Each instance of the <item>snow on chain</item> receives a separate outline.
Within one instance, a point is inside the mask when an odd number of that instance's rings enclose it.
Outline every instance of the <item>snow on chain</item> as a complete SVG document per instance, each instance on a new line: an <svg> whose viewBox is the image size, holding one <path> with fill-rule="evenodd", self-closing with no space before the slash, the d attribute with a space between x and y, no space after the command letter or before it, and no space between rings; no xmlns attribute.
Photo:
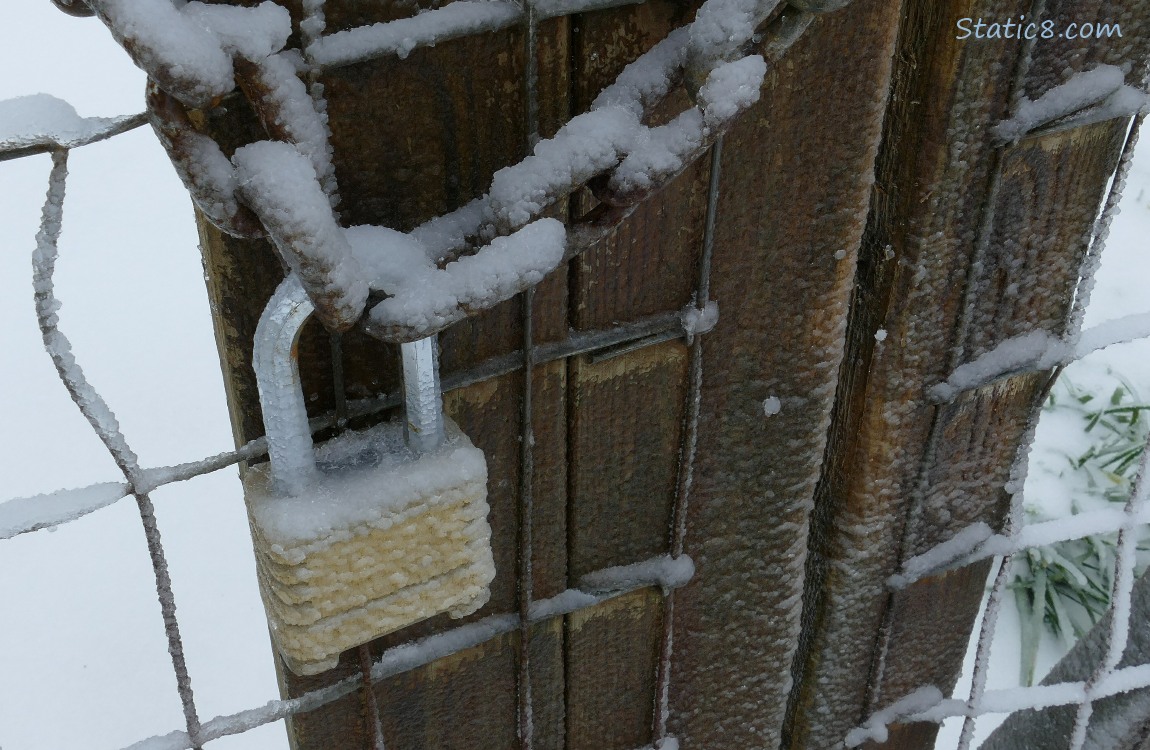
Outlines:
<svg viewBox="0 0 1150 750"><path fill-rule="evenodd" d="M727 45L742 46L775 5L744 0L707 0L693 24L673 33L633 63L596 100L591 111L574 118L553 138L540 142L528 158L495 174L488 196L411 234L415 243L422 237L436 240L421 252L407 252L408 268L393 266L373 275L392 283L370 285L392 296L373 310L369 327L393 336L436 330L468 313L491 306L536 283L561 261L563 241L554 222L536 222L529 235L494 239L494 235L523 229L559 198L596 175L612 170L610 188L628 195L650 190L682 169L707 146L709 137L757 100L767 64L759 55L728 61L728 50L708 64L698 103L667 124L650 129L641 122L644 114L670 91L693 45L711 44L710 37L722 31ZM254 8L216 7L193 1L178 9L164 0L95 0L94 8L120 42L163 89L191 106L200 106L234 88L232 58L248 61L259 79L251 94L265 122L307 159L312 170L304 170L285 144L261 142L239 149L232 160L236 174L231 174L220 150L204 138L186 134L176 168L207 214L224 222L237 214L236 193L256 212L283 258L300 276L327 327L342 331L358 319L368 292L342 229L321 210L317 191L307 183L318 180L330 200L335 191L323 104L316 105L298 74L305 65L295 52L281 52L290 29L286 12L270 1ZM506 26L521 20L522 9L500 0L458 2L402 20L321 36L322 18L312 18L307 51L312 65L339 64L389 50L403 57L414 47L457 36ZM426 258L438 263L464 243L484 234L491 243L470 259L461 259L443 269L428 268ZM438 228L449 228L451 238L430 237ZM162 140L173 142L172 132L160 132Z"/></svg>

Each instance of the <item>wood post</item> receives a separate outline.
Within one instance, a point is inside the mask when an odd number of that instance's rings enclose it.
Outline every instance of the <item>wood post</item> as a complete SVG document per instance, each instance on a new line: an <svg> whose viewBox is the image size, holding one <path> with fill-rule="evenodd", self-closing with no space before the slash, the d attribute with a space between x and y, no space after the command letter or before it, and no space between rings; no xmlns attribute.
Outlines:
<svg viewBox="0 0 1150 750"><path fill-rule="evenodd" d="M530 383L534 434L531 566L535 599L555 596L592 570L669 553L692 368L702 366L699 439L684 545L698 567L694 580L675 595L668 730L687 748L832 748L869 712L925 682L952 689L985 579L986 563L890 593L884 584L902 560L946 539L971 521L1001 522L1008 498L1003 489L1044 385L1043 375L1028 375L964 394L951 405L935 406L925 392L952 368L1017 333L1039 328L1061 333L1096 209L1126 132L1120 120L1030 138L1000 149L988 129L1008 114L1013 93L1037 94L1092 61L1145 60L1150 35L1134 1L1047 4L1057 14L1121 21L1125 36L1110 48L1038 45L1020 79L1018 41L956 42L955 18L1030 13L1024 0L856 0L844 10L822 16L768 76L761 100L724 139L710 288L721 315L696 356L681 338L623 353L592 352L535 365ZM527 154L524 29L515 26L327 71L320 78L327 102L344 225L374 223L405 231L484 193L494 172ZM654 586L529 629L535 750L629 750L653 742L666 592ZM644 204L610 236L540 284L533 299L533 338L540 347L685 307L696 289L710 174L703 159ZM517 735L522 650L515 632L375 685L388 750L526 747ZM650 0L638 5L543 21L538 29L539 131L549 137L633 59L693 16L696 4ZM490 603L468 620L519 611L523 371L514 368L447 393L446 410L487 456L496 575ZM265 243L230 239L201 221L202 246L237 443L263 434L250 360L255 321L283 271ZM445 378L500 357L522 357L524 306L515 299L455 326L440 337ZM362 696L352 695L289 722L296 750L371 747ZM363 398L398 391L397 351L352 331L339 342L345 397ZM331 338L313 325L301 341L301 374L315 415L336 408ZM327 1L328 31L410 15L411 5ZM209 125L227 150L263 137L240 98L233 95ZM283 693L291 697L357 673L357 654L347 653L335 671L308 679L280 670ZM372 653L459 625L444 615L371 643ZM934 728L898 728L889 747L928 747ZM594 204L586 190L556 212L575 219ZM682 92L664 106L670 115L687 104ZM774 397L782 410L768 416L763 401Z"/></svg>

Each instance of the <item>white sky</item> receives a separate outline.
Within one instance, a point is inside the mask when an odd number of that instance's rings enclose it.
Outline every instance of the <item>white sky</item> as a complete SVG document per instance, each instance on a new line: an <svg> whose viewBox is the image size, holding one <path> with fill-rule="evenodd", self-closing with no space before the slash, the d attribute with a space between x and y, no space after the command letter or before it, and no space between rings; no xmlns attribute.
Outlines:
<svg viewBox="0 0 1150 750"><path fill-rule="evenodd" d="M176 463L228 450L232 443L189 200L149 128L72 152L57 284L62 306L60 323L87 375L114 410L143 467ZM148 736L183 728L151 571L135 504L128 499L51 533L37 532L0 543L0 745L5 750L121 747ZM235 468L157 491L153 496L169 559L194 688L202 719L259 705L278 696ZM33 313L30 258L49 167L47 155L0 164L0 351L0 452L3 499L121 478L105 450L67 396L42 348ZM71 19L44 0L9 0L0 38L0 99L44 91L71 102L82 116L111 116L141 111L144 79L96 19ZM214 748L285 748L286 740L281 724L210 744Z"/></svg>

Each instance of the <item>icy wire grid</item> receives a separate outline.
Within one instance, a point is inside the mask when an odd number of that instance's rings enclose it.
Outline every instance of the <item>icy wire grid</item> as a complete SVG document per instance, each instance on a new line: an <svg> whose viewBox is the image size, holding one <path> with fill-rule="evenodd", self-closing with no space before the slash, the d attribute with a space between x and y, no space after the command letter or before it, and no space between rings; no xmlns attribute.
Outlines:
<svg viewBox="0 0 1150 750"><path fill-rule="evenodd" d="M68 150L143 124L144 116L89 122L74 132L0 144L0 159L52 151L53 165L35 256L36 306L45 344L67 389L123 471L126 481L0 503L0 539L64 523L130 495L136 498L147 539L186 726L185 730L143 740L132 747L196 748L209 741L316 708L375 682L551 617L568 614L641 587L661 586L667 594L664 638L658 666L654 746L668 750L678 743L666 735L673 592L693 576L693 564L683 552L703 373L700 335L714 317L708 293L723 131L748 102L716 96L717 107L681 117L677 127L649 128L657 146L677 157L666 173L650 167L657 154L613 148L602 166L592 160L585 170L611 171L616 194L635 203L709 150L711 161L710 184L695 309L612 329L576 334L562 344L537 347L532 341L530 284L524 290L524 342L520 352L492 359L443 383L449 389L522 369L526 380L522 427L522 518L531 519L532 485L531 365L610 347L639 347L686 335L690 342L688 417L683 439L670 555L586 575L576 587L549 599L533 600L530 587L531 530L528 522L521 537L518 612L493 616L386 652L359 675L318 691L200 723L186 670L166 563L148 493L155 488L266 455L262 438L233 451L176 466L141 469L107 405L85 379L56 323L52 277L62 216ZM968 746L974 717L984 713L1069 704L1078 705L1073 748L1081 748L1093 700L1121 691L1150 686L1150 666L1116 669L1127 638L1133 567L1132 526L1150 519L1145 453L1135 492L1123 512L1107 511L1021 528L1017 518L1022 493L1015 491L1014 511L1004 535L977 523L924 555L909 560L889 584L895 589L934 573L991 556L1004 556L982 628L972 690L968 701L946 700L936 688L924 688L878 712L845 739L849 746L884 737L888 723L967 716L961 747ZM1090 680L997 693L984 692L989 643L1004 588L1010 556L1029 547L1106 531L1120 532L1113 617L1106 657ZM627 3L616 0L547 1L522 6L503 0L454 3L421 16L323 36L323 0L304 0L306 59L313 66L339 65L387 54L405 55L416 47L518 24L527 24L528 64L525 79L528 133L538 133L534 66L537 21ZM1102 346L1150 335L1150 314L1108 323L1062 341L1036 335L1018 337L955 371L933 394L939 403L1003 377L1062 365ZM668 54L677 66L693 55L722 58L729 40L713 33L741 15L765 21L777 3L708 0L693 27L667 38L604 92L607 102L647 110L648 100L666 93L643 69L666 70ZM817 13L843 3L797 2L774 21L760 48L771 62L783 54ZM1074 92L1067 90L1046 101L1022 102L1013 121L1020 134L1074 109ZM569 229L565 259L617 226L627 214L627 200L620 200L622 209ZM1134 126L1091 247L1091 259L1098 260L1123 184L1138 126ZM522 747L531 747L530 665L525 638L521 638L519 723ZM429 242L470 223L466 209L427 224L421 239ZM503 219L512 226L526 223L519 212L534 213L528 196L505 194ZM563 181L542 185L543 198L570 193L593 175L575 170ZM349 415L369 414L399 405L398 395L350 403ZM542 150L554 158L572 157L558 137ZM538 173L529 157L510 173L517 178ZM607 140L628 137L626 124L600 131ZM112 13L127 6L117 0L93 0L92 4ZM726 69L740 84L757 77L745 68ZM1080 323L1085 296L1076 301L1072 330ZM334 416L314 420L314 430L334 425ZM696 132L707 134L687 144L679 137ZM322 180L322 154L312 153ZM1020 487L1024 462L1018 463L1016 490ZM376 746L384 745L376 715ZM750 34L745 18L733 24ZM599 126L609 115L587 118Z"/></svg>

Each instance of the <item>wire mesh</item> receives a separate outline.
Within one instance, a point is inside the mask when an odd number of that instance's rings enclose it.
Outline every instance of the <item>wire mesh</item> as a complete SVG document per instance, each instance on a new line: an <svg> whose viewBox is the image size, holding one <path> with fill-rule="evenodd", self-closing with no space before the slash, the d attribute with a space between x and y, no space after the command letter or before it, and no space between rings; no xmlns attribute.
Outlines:
<svg viewBox="0 0 1150 750"><path fill-rule="evenodd" d="M588 352L605 352L654 344L685 334L678 314L659 316L635 324L576 334L563 343L537 346L533 339L533 290L523 293L523 349L444 379L445 390L522 369L524 388L521 424L521 490L517 612L493 616L386 652L373 662L366 647L359 651L360 674L304 695L200 722L183 653L171 584L149 493L158 488L267 455L262 438L235 450L174 466L141 469L106 404L84 378L55 322L52 272L61 224L68 151L144 124L144 115L133 115L88 138L76 142L27 145L0 151L0 161L50 151L54 162L36 252L37 307L45 343L70 394L123 472L126 483L105 488L98 503L79 503L68 493L17 499L0 505L0 539L68 522L129 494L136 499L148 546L185 724L184 731L146 739L131 747L200 748L204 743L301 713L362 689L376 750L385 745L373 683L512 632L518 632L518 731L522 750L532 748L530 626L545 619L567 615L645 586L661 586L665 592L664 630L657 667L653 738L655 748L670 748L676 743L667 733L673 642L675 588L687 583L676 564L683 555L702 386L702 340L690 331L690 374L673 523L669 531L671 556L643 563L623 576L616 569L588 575L588 583L543 601L532 598L533 369L539 364ZM892 588L901 588L925 576L992 556L1002 556L982 628L972 689L967 700L945 699L937 690L923 689L881 710L845 739L848 746L885 738L888 724L898 721L939 721L950 716L967 716L960 747L968 747L975 717L988 713L1070 704L1078 705L1071 748L1081 749L1094 701L1116 693L1150 686L1150 666L1118 667L1128 635L1130 590L1133 584L1133 529L1150 521L1150 484L1144 452L1135 492L1122 512L1100 511L1076 517L1074 526L1056 521L1024 528L1015 522L1002 536L980 526L906 563L902 572L890 580ZM985 691L986 662L1011 555L1034 546L1103 531L1119 532L1119 550L1113 595L1114 611L1105 658L1088 680L1007 691ZM413 48L520 24L526 27L525 122L531 148L539 141L537 77L537 25L540 20L632 3L628 0L587 0L516 4L499 0L484 3L478 18L451 12L457 2L426 14L443 20L434 33L410 33L411 18L325 36L322 0L309 0L304 28L312 85L321 68L359 62L379 55L408 54ZM694 300L700 314L708 303L710 265L721 178L723 123L670 174L659 176L664 183L707 153L711 161L705 233ZM766 58L777 61L809 25L815 14L790 8L772 17L769 33L757 43ZM651 190L612 205L607 203L572 230L576 252L609 233ZM346 402L336 372L336 412L312 421L316 431L400 404L398 394ZM1135 124L1089 254L1095 259L1101 251L1138 132ZM584 180L554 187L555 195L566 195L587 184ZM341 51L348 36L363 39L351 56ZM757 5L764 21L776 4ZM1063 353L1063 363L1083 356L1081 351ZM1071 322L1081 324L1077 308ZM1038 372L1042 360L1030 364Z"/></svg>

